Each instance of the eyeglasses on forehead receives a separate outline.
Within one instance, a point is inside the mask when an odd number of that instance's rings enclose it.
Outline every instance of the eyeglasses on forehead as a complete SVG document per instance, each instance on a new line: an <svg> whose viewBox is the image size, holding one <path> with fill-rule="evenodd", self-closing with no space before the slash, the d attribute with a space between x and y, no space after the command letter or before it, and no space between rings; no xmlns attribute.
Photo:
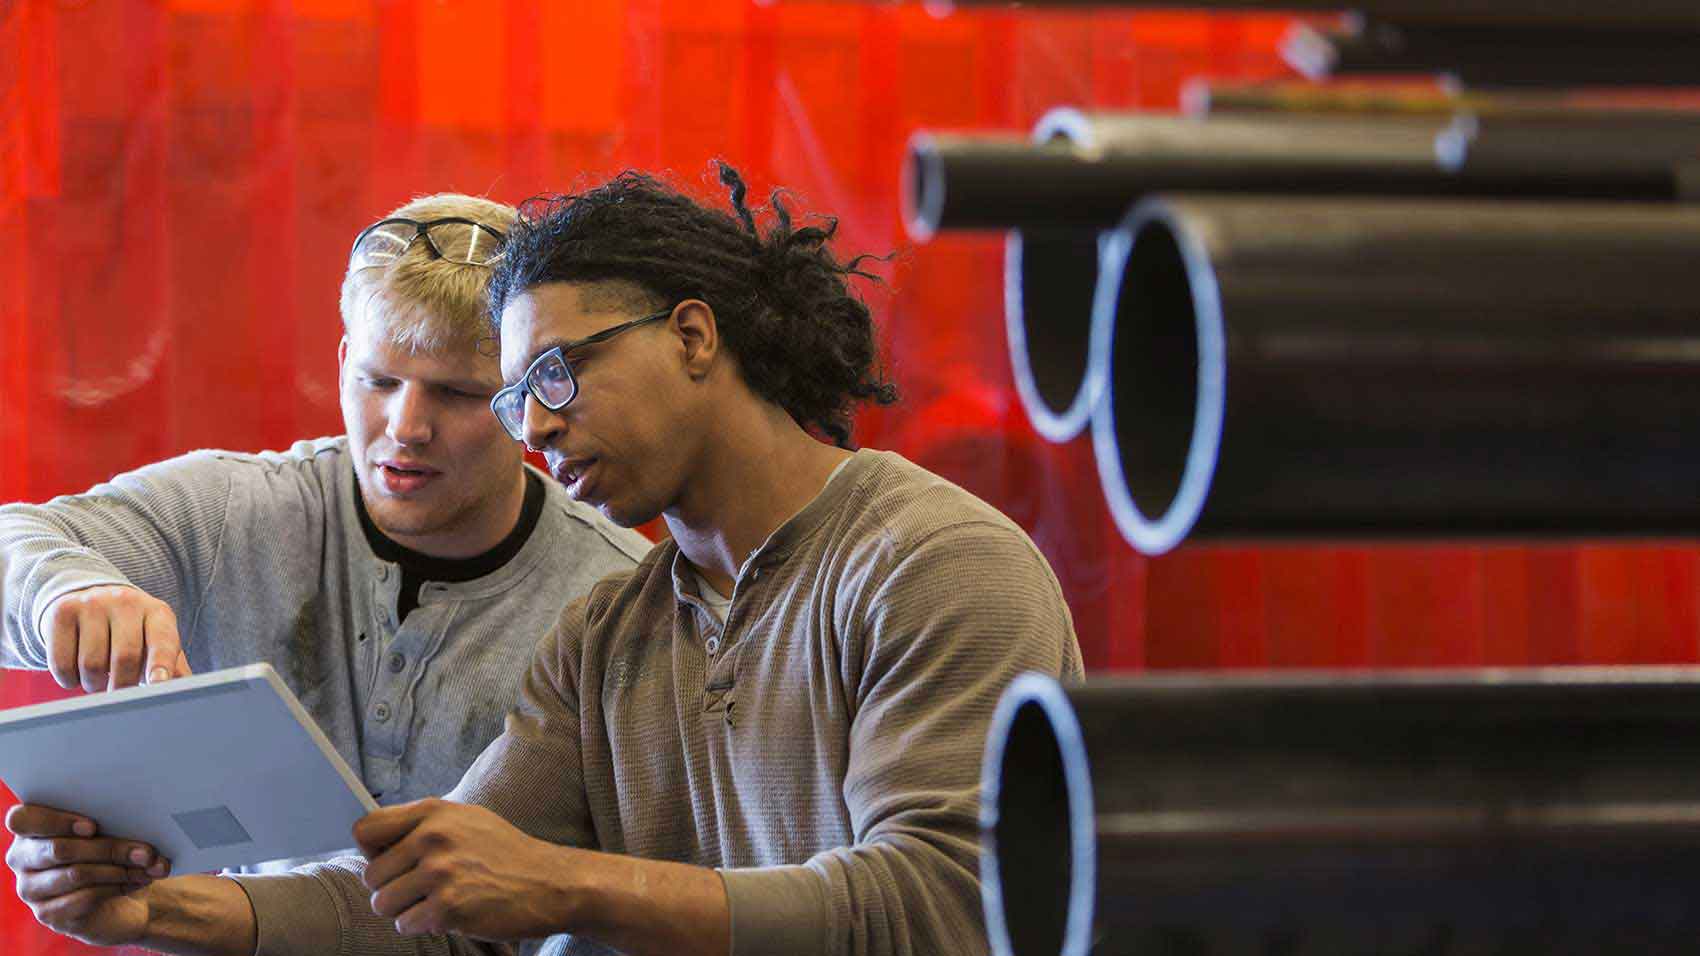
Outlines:
<svg viewBox="0 0 1700 956"><path fill-rule="evenodd" d="M500 258L505 235L492 227L463 217L443 217L424 221L405 218L386 218L370 225L357 236L351 249L350 260L357 267L384 266L396 260L415 242L423 239L434 256L456 264L488 265Z"/></svg>

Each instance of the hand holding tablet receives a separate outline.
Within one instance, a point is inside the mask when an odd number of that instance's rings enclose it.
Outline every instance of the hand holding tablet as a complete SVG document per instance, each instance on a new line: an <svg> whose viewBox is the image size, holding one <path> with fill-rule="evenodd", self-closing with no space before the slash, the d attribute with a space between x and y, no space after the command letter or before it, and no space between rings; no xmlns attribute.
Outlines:
<svg viewBox="0 0 1700 956"><path fill-rule="evenodd" d="M6 816L6 828L17 836L7 854L7 863L18 875L18 895L41 919L83 941L96 945L120 945L137 940L148 925L148 905L130 894L155 879L169 876L169 864L144 845L99 837L93 821L51 808L25 804L14 806Z"/></svg>

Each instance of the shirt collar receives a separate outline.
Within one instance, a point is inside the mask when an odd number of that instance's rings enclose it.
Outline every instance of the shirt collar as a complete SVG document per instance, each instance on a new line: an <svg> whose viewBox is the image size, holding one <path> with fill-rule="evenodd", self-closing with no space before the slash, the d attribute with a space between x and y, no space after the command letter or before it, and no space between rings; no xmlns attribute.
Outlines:
<svg viewBox="0 0 1700 956"><path fill-rule="evenodd" d="M863 449L855 452L835 470L821 490L810 502L780 525L747 558L737 575L740 582L752 568L766 567L781 563L825 525L826 521L853 496L877 461L879 452ZM674 591L677 598L688 603L701 603L694 567L675 544L671 568Z"/></svg>

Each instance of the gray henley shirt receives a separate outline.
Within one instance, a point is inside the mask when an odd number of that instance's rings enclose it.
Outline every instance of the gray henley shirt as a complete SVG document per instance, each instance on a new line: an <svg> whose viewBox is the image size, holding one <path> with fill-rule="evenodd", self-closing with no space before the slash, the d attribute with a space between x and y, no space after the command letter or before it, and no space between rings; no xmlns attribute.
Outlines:
<svg viewBox="0 0 1700 956"><path fill-rule="evenodd" d="M539 639L555 626L561 608L611 572L629 571L652 545L639 534L618 527L546 478L543 514L522 549L502 567L478 579L457 583L427 583L405 622L395 619L401 570L375 557L356 515L354 467L344 437L298 442L286 451L254 454L201 450L123 474L80 495L0 507L0 564L4 569L0 665L44 669L49 661L39 622L50 602L67 592L101 584L132 584L173 607L190 665L198 672L265 661L275 667L341 754L385 805L446 793L502 727L503 716L513 705Z"/></svg>

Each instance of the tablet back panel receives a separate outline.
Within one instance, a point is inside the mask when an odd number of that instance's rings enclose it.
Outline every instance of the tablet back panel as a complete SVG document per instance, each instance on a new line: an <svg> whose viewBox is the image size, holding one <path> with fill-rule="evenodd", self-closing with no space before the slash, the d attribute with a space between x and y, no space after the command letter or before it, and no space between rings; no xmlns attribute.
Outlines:
<svg viewBox="0 0 1700 956"><path fill-rule="evenodd" d="M0 777L23 801L81 813L97 821L103 834L146 841L172 860L174 873L200 872L331 851L352 846L351 826L376 805L269 665L262 664L0 713Z"/></svg>

